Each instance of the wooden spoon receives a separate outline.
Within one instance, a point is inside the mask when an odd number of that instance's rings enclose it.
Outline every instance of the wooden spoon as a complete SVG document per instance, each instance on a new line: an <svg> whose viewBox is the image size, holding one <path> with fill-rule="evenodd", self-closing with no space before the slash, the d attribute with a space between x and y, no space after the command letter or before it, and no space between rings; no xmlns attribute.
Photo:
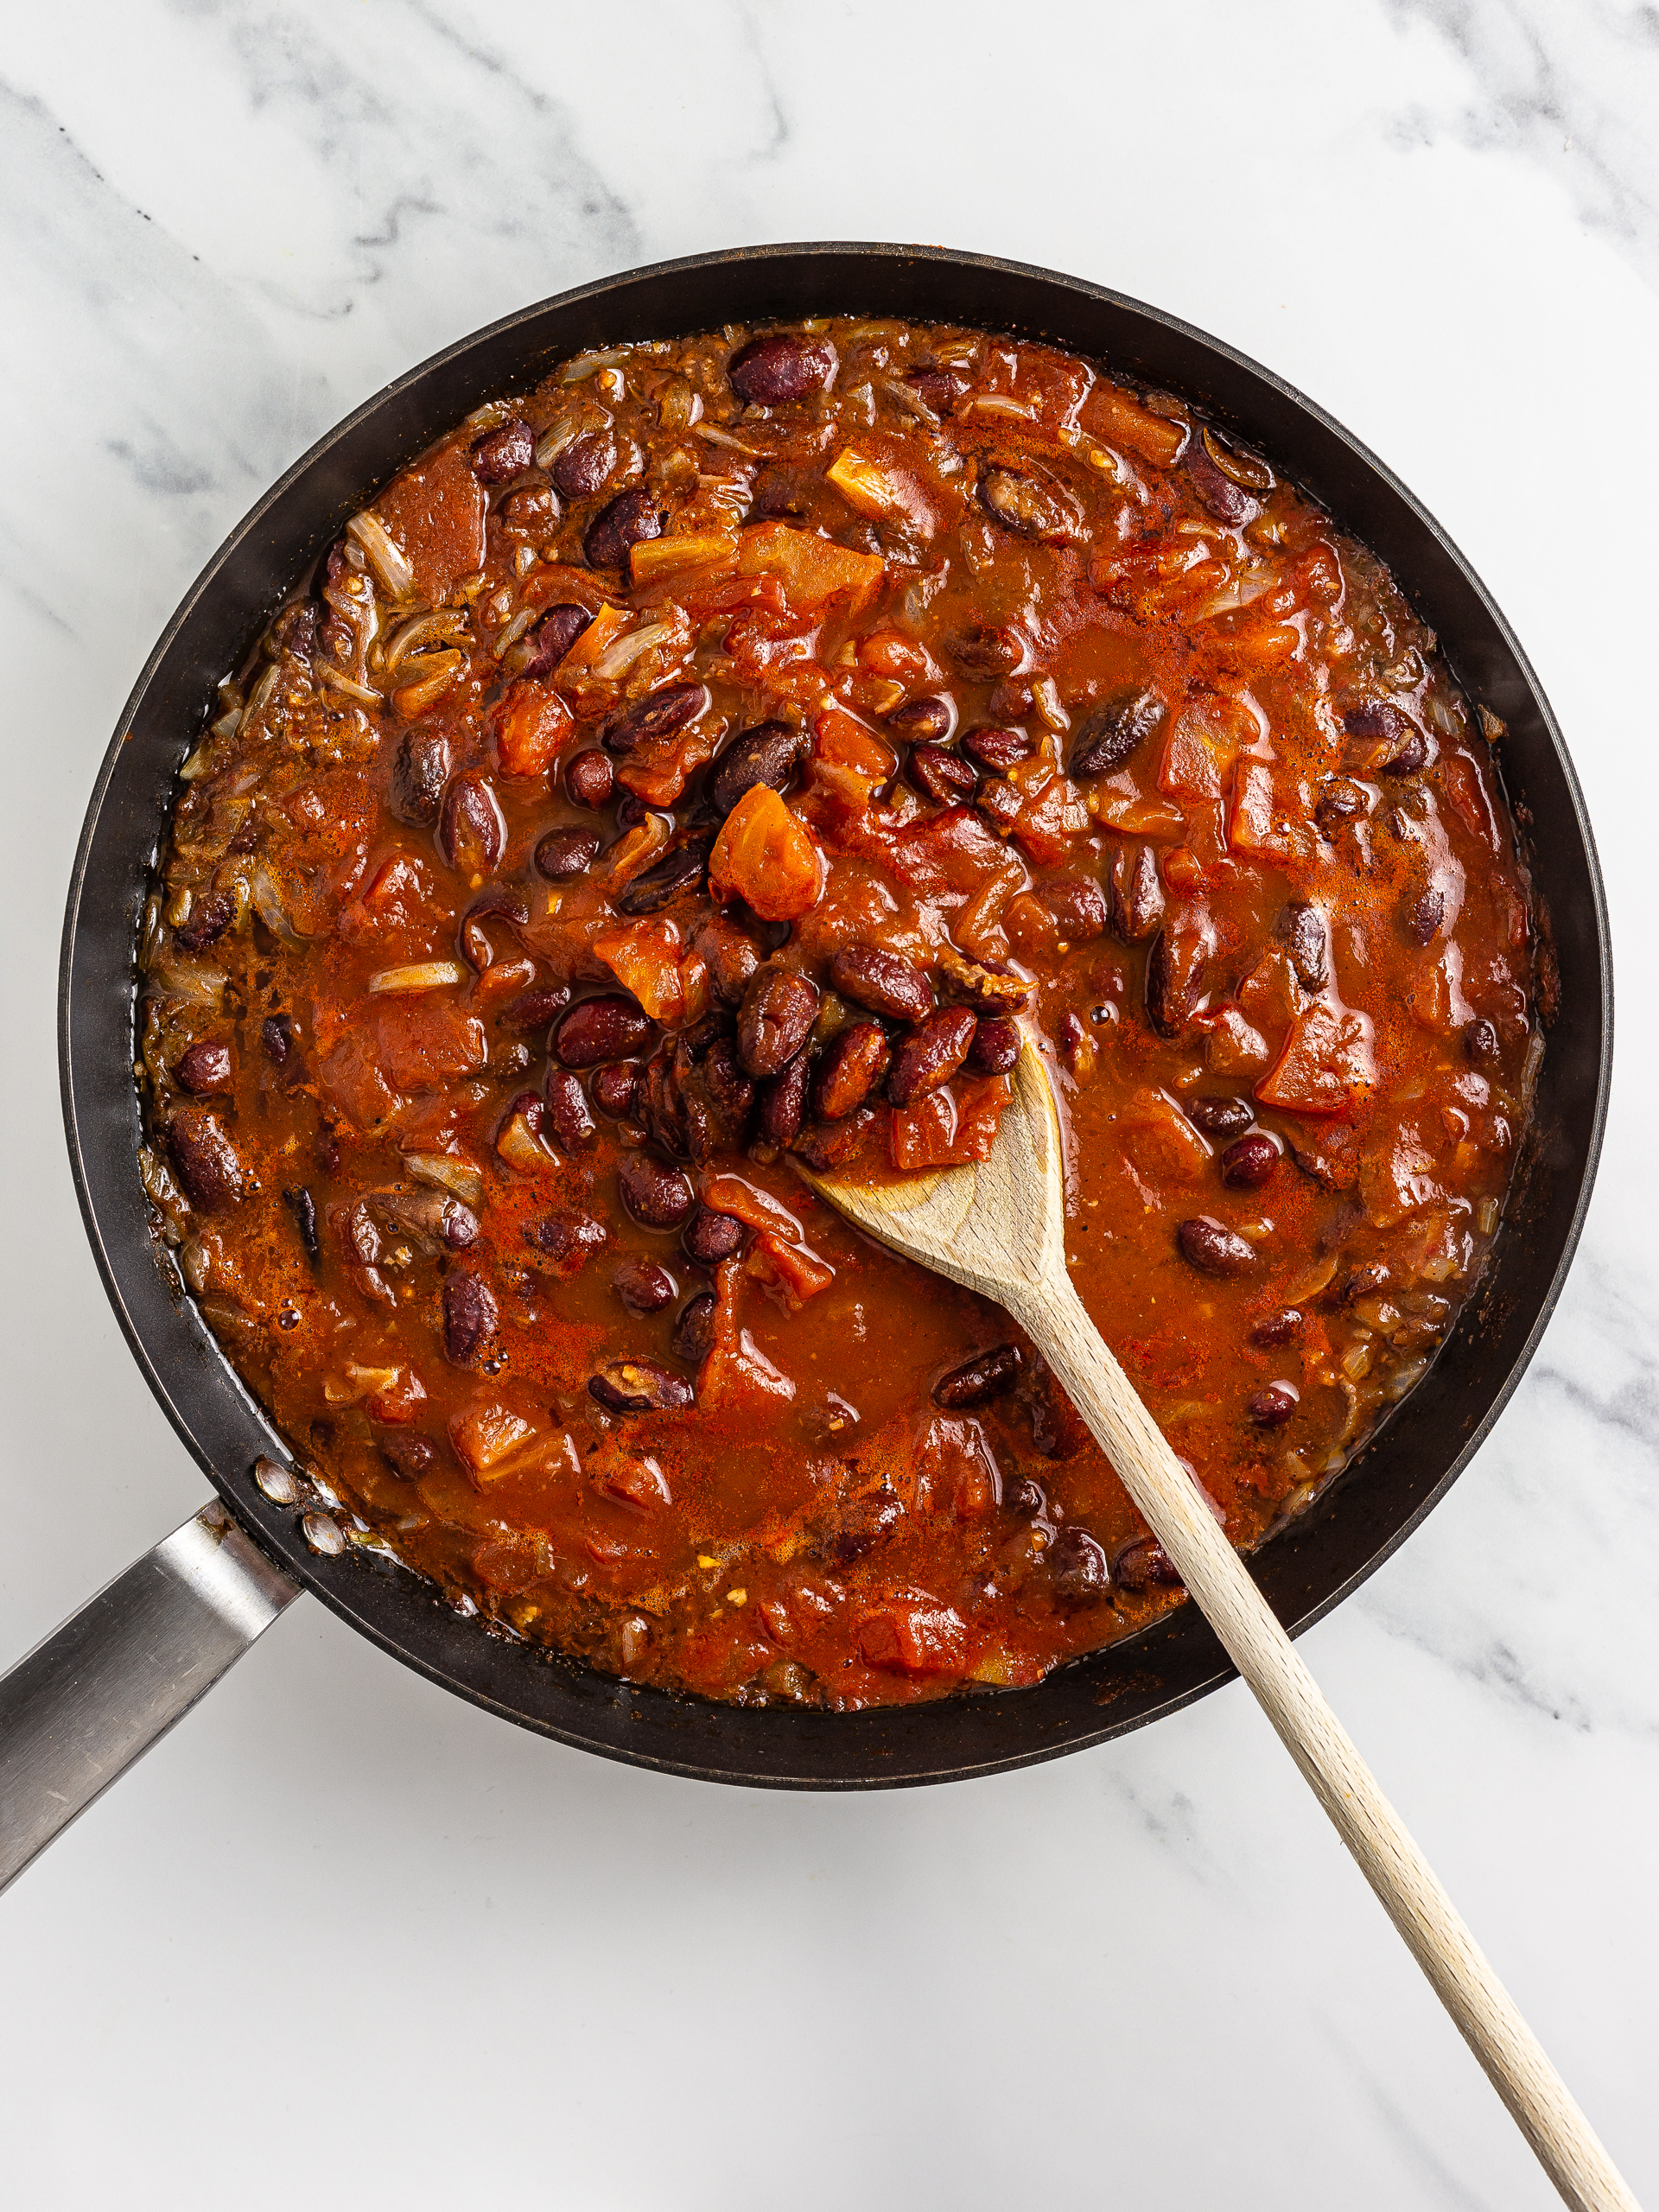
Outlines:
<svg viewBox="0 0 1659 2212"><path fill-rule="evenodd" d="M872 1184L792 1164L811 1187L869 1236L1000 1304L1023 1328L1051 1366L1298 1765L1567 2203L1583 2212L1637 2212L1635 2200L1214 1519L1206 1498L1175 1455L1085 1312L1067 1274L1060 1134L1044 1063L1028 1039L1014 1073L1012 1097L987 1162Z"/></svg>

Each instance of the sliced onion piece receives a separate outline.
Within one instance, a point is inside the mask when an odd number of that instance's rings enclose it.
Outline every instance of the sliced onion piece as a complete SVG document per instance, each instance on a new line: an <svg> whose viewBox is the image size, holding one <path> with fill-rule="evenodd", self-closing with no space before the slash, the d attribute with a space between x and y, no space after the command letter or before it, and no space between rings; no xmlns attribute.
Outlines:
<svg viewBox="0 0 1659 2212"><path fill-rule="evenodd" d="M262 856L256 856L247 874L247 893L258 917L288 950L299 950L306 941L294 926L269 865Z"/></svg>
<svg viewBox="0 0 1659 2212"><path fill-rule="evenodd" d="M393 542L380 522L366 510L353 517L346 525L347 533L359 543L381 582L394 600L408 597L415 590L415 572L404 553Z"/></svg>
<svg viewBox="0 0 1659 2212"><path fill-rule="evenodd" d="M674 641L683 635L683 625L680 620L669 620L640 626L620 636L594 662L593 675L610 683L623 676L639 658L654 647Z"/></svg>
<svg viewBox="0 0 1659 2212"><path fill-rule="evenodd" d="M434 961L412 963L378 971L370 977L368 989L374 994L418 992L451 987L466 980L467 971L454 961Z"/></svg>
<svg viewBox="0 0 1659 2212"><path fill-rule="evenodd" d="M359 683L327 663L318 663L317 672L321 683L359 703L378 709L384 703L382 696L378 692Z"/></svg>
<svg viewBox="0 0 1659 2212"><path fill-rule="evenodd" d="M385 644L384 665L388 673L394 671L408 655L435 645L454 645L467 636L469 618L464 611L440 610L415 616L395 631Z"/></svg>
<svg viewBox="0 0 1659 2212"><path fill-rule="evenodd" d="M413 1179L431 1187L445 1189L466 1204L475 1208L481 1201L484 1191L483 1172L474 1163L459 1155L411 1152L402 1154L404 1166Z"/></svg>

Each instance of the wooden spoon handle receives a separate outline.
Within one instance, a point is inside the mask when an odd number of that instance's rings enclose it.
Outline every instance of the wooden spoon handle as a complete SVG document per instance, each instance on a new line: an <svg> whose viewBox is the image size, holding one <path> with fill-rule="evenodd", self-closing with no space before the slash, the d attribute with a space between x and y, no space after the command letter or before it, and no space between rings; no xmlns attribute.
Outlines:
<svg viewBox="0 0 1659 2212"><path fill-rule="evenodd" d="M1069 1281L1062 1276L1009 1303L1114 1465L1129 1494L1254 1694L1564 2199L1577 2212L1638 2212L1633 2196L1339 1722L1185 1470L1092 1324Z"/></svg>

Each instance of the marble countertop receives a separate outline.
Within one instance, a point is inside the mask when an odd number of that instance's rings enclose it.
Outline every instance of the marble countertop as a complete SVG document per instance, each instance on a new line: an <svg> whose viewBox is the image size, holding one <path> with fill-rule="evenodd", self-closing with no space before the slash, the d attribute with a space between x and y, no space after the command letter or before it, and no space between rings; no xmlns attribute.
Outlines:
<svg viewBox="0 0 1659 2212"><path fill-rule="evenodd" d="M431 350L518 305L630 264L755 239L936 238L1070 270L1156 302L1233 341L1326 404L1410 482L1468 553L1516 625L1568 733L1601 843L1620 969L1619 1073L1584 1249L1537 1361L1487 1445L1427 1524L1301 1648L1638 2193L1659 2200L1655 1836L1659 1831L1659 1271L1656 1268L1656 715L1649 650L1659 457L1649 394L1659 340L1659 22L1624 0L1173 0L1167 6L639 5L626 13L478 0L59 2L10 18L0 77L6 459L0 478L0 608L7 686L3 901L4 1444L0 1664L196 1507L205 1490L126 1357L80 1234L58 1124L53 1003L61 900L91 777L132 678L186 584L264 486L340 415ZM0 1904L0 2131L15 2202L47 2208L451 2204L469 2190L569 2206L1001 2207L1019 2201L1510 2212L1555 2200L1242 1688L1110 1746L990 1783L833 1801L660 1780L535 1740L436 1691L306 1603Z"/></svg>

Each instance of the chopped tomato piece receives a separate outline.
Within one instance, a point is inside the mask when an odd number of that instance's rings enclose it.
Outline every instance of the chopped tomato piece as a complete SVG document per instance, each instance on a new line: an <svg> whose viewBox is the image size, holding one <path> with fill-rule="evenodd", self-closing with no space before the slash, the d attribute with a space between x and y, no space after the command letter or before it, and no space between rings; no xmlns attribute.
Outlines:
<svg viewBox="0 0 1659 2212"><path fill-rule="evenodd" d="M957 1122L951 1157L957 1164L980 1163L988 1158L1001 1116L1012 1096L1012 1082L1005 1076L957 1079Z"/></svg>
<svg viewBox="0 0 1659 2212"><path fill-rule="evenodd" d="M1107 442L1120 445L1160 467L1168 467L1181 450L1188 433L1184 424L1148 411L1117 386L1103 380L1096 385L1083 404L1079 418L1082 427L1090 435Z"/></svg>
<svg viewBox="0 0 1659 2212"><path fill-rule="evenodd" d="M384 529L413 568L416 591L435 608L446 605L462 580L482 569L486 559L485 492L470 468L465 447L453 443L430 460L398 475L376 503L375 511Z"/></svg>
<svg viewBox="0 0 1659 2212"><path fill-rule="evenodd" d="M753 1238L745 1262L745 1272L775 1297L785 1311L793 1313L835 1279L835 1270L804 1244L790 1243L767 1230Z"/></svg>
<svg viewBox="0 0 1659 2212"><path fill-rule="evenodd" d="M800 1221L775 1198L743 1178L734 1174L719 1174L708 1179L701 1192L702 1201L710 1211L732 1217L753 1229L799 1243L803 1235Z"/></svg>
<svg viewBox="0 0 1659 2212"><path fill-rule="evenodd" d="M737 566L741 575L772 570L781 575L791 603L810 612L842 593L850 593L855 609L865 603L874 594L885 576L885 563L880 556L858 553L813 531L793 528L775 520L747 527L739 533Z"/></svg>
<svg viewBox="0 0 1659 2212"><path fill-rule="evenodd" d="M1452 753L1442 760L1441 774L1446 798L1471 834L1479 837L1493 853L1498 849L1497 832L1485 790L1475 764L1464 754Z"/></svg>
<svg viewBox="0 0 1659 2212"><path fill-rule="evenodd" d="M639 921L595 937L591 946L594 955L606 964L652 1019L677 1027L684 1017L684 989L679 965L682 950L680 933L673 921L659 918Z"/></svg>
<svg viewBox="0 0 1659 2212"><path fill-rule="evenodd" d="M433 992L380 1007L376 1016L381 1063L392 1084L402 1091L439 1087L451 1079L468 1075L485 1065L488 1051L482 1023L454 1001Z"/></svg>
<svg viewBox="0 0 1659 2212"><path fill-rule="evenodd" d="M960 1673L966 1656L966 1625L954 1609L925 1601L898 1602L866 1617L859 1630L860 1652L868 1665L914 1675Z"/></svg>
<svg viewBox="0 0 1659 2212"><path fill-rule="evenodd" d="M1294 779L1281 785L1269 764L1253 760L1240 762L1234 781L1232 804L1227 832L1230 850L1304 865L1313 858L1317 849L1316 838L1307 817L1310 810L1306 789Z"/></svg>
<svg viewBox="0 0 1659 2212"><path fill-rule="evenodd" d="M1175 1103L1162 1091L1147 1086L1135 1091L1120 1118L1126 1149L1141 1173L1154 1179L1192 1182L1206 1170L1212 1157L1211 1147Z"/></svg>
<svg viewBox="0 0 1659 2212"><path fill-rule="evenodd" d="M842 709L827 703L815 715L811 777L813 788L860 814L868 807L876 791L889 783L898 769L898 758L893 750Z"/></svg>
<svg viewBox="0 0 1659 2212"><path fill-rule="evenodd" d="M537 1433L533 1426L509 1407L496 1401L487 1400L464 1407L450 1420L449 1436L457 1455L475 1480L486 1477L534 1443Z"/></svg>
<svg viewBox="0 0 1659 2212"><path fill-rule="evenodd" d="M874 520L898 525L924 539L931 538L938 525L936 506L918 472L883 449L880 441L871 437L860 445L848 444L825 470L826 478L856 512Z"/></svg>
<svg viewBox="0 0 1659 2212"><path fill-rule="evenodd" d="M888 1158L895 1171L910 1172L923 1168L937 1168L950 1164L957 1126L957 1104L947 1084L925 1094L908 1108L892 1111L888 1132Z"/></svg>
<svg viewBox="0 0 1659 2212"><path fill-rule="evenodd" d="M876 631L863 640L857 650L860 665L874 675L897 681L913 690L941 683L941 670L924 645L902 632L890 629Z"/></svg>
<svg viewBox="0 0 1659 2212"><path fill-rule="evenodd" d="M372 1420L387 1426L405 1426L414 1421L427 1401L427 1392L413 1369L395 1370L392 1379L365 1399L365 1408Z"/></svg>
<svg viewBox="0 0 1659 2212"><path fill-rule="evenodd" d="M597 1478L598 1486L607 1494L646 1511L672 1503L670 1484L655 1457L620 1454L603 1467Z"/></svg>
<svg viewBox="0 0 1659 2212"><path fill-rule="evenodd" d="M747 1329L740 1329L730 1344L717 1342L702 1363L697 1380L697 1402L700 1408L740 1412L748 1408L758 1413L774 1411L778 1401L795 1398L796 1384L768 1359Z"/></svg>
<svg viewBox="0 0 1659 2212"><path fill-rule="evenodd" d="M792 921L810 912L823 893L824 862L804 827L769 785L758 785L744 794L724 823L709 855L709 880L719 896L743 898L756 913L768 920Z"/></svg>
<svg viewBox="0 0 1659 2212"><path fill-rule="evenodd" d="M1241 749L1256 736L1255 721L1239 702L1212 696L1190 702L1176 717L1166 738L1158 775L1159 789L1170 798L1220 802L1227 777Z"/></svg>
<svg viewBox="0 0 1659 2212"><path fill-rule="evenodd" d="M360 895L341 909L336 929L350 943L396 936L424 938L429 929L430 888L419 861L412 855L398 852L385 861Z"/></svg>
<svg viewBox="0 0 1659 2212"><path fill-rule="evenodd" d="M1255 1091L1258 1101L1294 1112L1313 1115L1334 1115L1351 1111L1376 1084L1376 1074L1372 1047L1372 1023L1366 1014L1320 1000L1298 1016L1278 1064Z"/></svg>
<svg viewBox="0 0 1659 2212"><path fill-rule="evenodd" d="M556 762L575 728L569 709L559 694L548 684L522 679L513 683L493 712L497 750L501 769L509 776L525 777L545 773Z"/></svg>
<svg viewBox="0 0 1659 2212"><path fill-rule="evenodd" d="M365 1133L389 1117L401 1102L383 1073L372 1036L362 1032L348 1032L326 1052L318 1070L319 1092L336 1114L359 1131Z"/></svg>
<svg viewBox="0 0 1659 2212"><path fill-rule="evenodd" d="M728 574L735 566L738 550L736 536L731 532L709 531L661 537L636 543L630 550L631 579L637 590L671 580L702 582Z"/></svg>

